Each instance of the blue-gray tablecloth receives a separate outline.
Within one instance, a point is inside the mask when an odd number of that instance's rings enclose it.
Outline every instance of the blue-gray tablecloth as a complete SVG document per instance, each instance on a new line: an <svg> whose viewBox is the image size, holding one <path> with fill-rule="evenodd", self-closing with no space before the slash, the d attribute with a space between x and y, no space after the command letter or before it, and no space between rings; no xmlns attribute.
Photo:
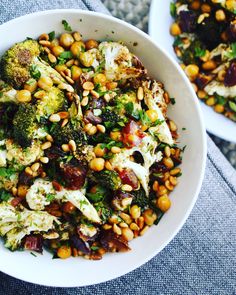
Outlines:
<svg viewBox="0 0 236 295"><path fill-rule="evenodd" d="M206 173L199 199L185 225L172 242L160 253L149 262L138 269L122 277L109 282L87 287L66 289L45 287L31 284L13 278L0 272L0 295L23 294L27 295L32 294L46 295L53 294L66 294L70 295L85 294L94 294L98 295L113 294L136 295L140 294L155 295L214 295L236 295L236 173L208 136L208 153ZM109 13L99 0L57 0L53 1L45 0L36 1L30 0L0 0L0 24L15 17L35 11L58 8L78 8L87 9Z"/></svg>

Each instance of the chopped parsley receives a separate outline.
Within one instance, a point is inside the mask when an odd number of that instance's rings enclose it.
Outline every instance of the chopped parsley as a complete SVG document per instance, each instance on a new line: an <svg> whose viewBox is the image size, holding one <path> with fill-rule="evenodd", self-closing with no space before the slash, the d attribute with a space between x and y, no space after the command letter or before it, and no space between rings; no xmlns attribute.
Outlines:
<svg viewBox="0 0 236 295"><path fill-rule="evenodd" d="M71 27L66 20L62 20L62 24L63 24L65 30L69 32L72 32L72 28Z"/></svg>
<svg viewBox="0 0 236 295"><path fill-rule="evenodd" d="M73 53L72 55L71 51L66 51L62 52L58 58L59 62L59 64L64 64L67 60L72 58L73 57Z"/></svg>
<svg viewBox="0 0 236 295"><path fill-rule="evenodd" d="M41 74L37 66L35 65L31 65L30 68L30 73L31 77L37 80L39 80L39 79L41 76Z"/></svg>
<svg viewBox="0 0 236 295"><path fill-rule="evenodd" d="M176 8L175 3L171 2L170 5L170 13L173 18L177 17L176 16Z"/></svg>
<svg viewBox="0 0 236 295"><path fill-rule="evenodd" d="M3 189L0 189L0 201L8 201L12 196L12 194L7 191Z"/></svg>
<svg viewBox="0 0 236 295"><path fill-rule="evenodd" d="M176 102L175 98L170 98L170 101L173 106Z"/></svg>
<svg viewBox="0 0 236 295"><path fill-rule="evenodd" d="M49 41L51 41L55 39L55 31L51 31L53 32L48 33L49 39Z"/></svg>
<svg viewBox="0 0 236 295"><path fill-rule="evenodd" d="M231 101L229 102L229 106L231 109L232 110L235 112L236 112L236 103L235 103Z"/></svg>
<svg viewBox="0 0 236 295"><path fill-rule="evenodd" d="M101 248L97 246L93 246L92 245L91 250L95 251L100 249Z"/></svg>
<svg viewBox="0 0 236 295"><path fill-rule="evenodd" d="M205 56L206 52L206 50L199 47L195 47L194 49L195 53L195 56L200 58L201 57Z"/></svg>
<svg viewBox="0 0 236 295"><path fill-rule="evenodd" d="M49 202L51 202L55 199L56 195L54 194L47 194L46 196L46 200Z"/></svg>
<svg viewBox="0 0 236 295"><path fill-rule="evenodd" d="M234 43L232 43L230 47L231 50L225 54L227 58L232 59L236 58L236 42Z"/></svg>

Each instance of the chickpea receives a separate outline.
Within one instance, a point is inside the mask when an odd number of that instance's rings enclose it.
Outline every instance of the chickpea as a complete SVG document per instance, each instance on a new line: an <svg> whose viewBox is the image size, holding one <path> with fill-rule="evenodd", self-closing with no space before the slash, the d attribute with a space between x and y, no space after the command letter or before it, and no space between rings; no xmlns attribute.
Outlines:
<svg viewBox="0 0 236 295"><path fill-rule="evenodd" d="M77 41L75 42L71 45L70 50L75 57L78 57L81 52L85 49L85 44L81 41Z"/></svg>
<svg viewBox="0 0 236 295"><path fill-rule="evenodd" d="M126 227L128 228L122 228L122 236L126 241L130 241L133 240L134 236L134 233L133 232L130 228Z"/></svg>
<svg viewBox="0 0 236 295"><path fill-rule="evenodd" d="M106 77L105 74L99 73L93 78L95 84L98 84L105 85L106 81Z"/></svg>
<svg viewBox="0 0 236 295"><path fill-rule="evenodd" d="M56 46L52 47L52 52L56 57L60 56L60 54L64 52L64 48L58 45L59 46Z"/></svg>
<svg viewBox="0 0 236 295"><path fill-rule="evenodd" d="M200 7L200 2L197 0L195 2L194 0L191 4L191 9L196 10L198 10Z"/></svg>
<svg viewBox="0 0 236 295"><path fill-rule="evenodd" d="M111 139L117 141L121 141L122 137L122 135L120 131L111 131L110 134Z"/></svg>
<svg viewBox="0 0 236 295"><path fill-rule="evenodd" d="M164 185L160 185L158 189L158 196L164 195L167 194L168 191L167 190L165 186Z"/></svg>
<svg viewBox="0 0 236 295"><path fill-rule="evenodd" d="M90 52L81 52L79 57L80 61L85 67L89 67L93 64L94 58Z"/></svg>
<svg viewBox="0 0 236 295"><path fill-rule="evenodd" d="M25 198L26 194L27 194L28 186L24 185L19 185L17 191L17 193L18 197L23 198Z"/></svg>
<svg viewBox="0 0 236 295"><path fill-rule="evenodd" d="M61 34L59 41L61 46L67 48L68 48L73 44L74 40L74 39L71 34L67 33L62 33L64 34Z"/></svg>
<svg viewBox="0 0 236 295"><path fill-rule="evenodd" d="M31 100L31 92L28 90L20 90L18 91L17 92L16 97L19 102L23 103L30 102Z"/></svg>
<svg viewBox="0 0 236 295"><path fill-rule="evenodd" d="M161 196L160 198L158 198L157 202L157 206L162 212L166 212L170 207L171 206L171 202L168 196L166 195Z"/></svg>
<svg viewBox="0 0 236 295"><path fill-rule="evenodd" d="M153 224L157 218L157 216L155 212L151 209L146 209L143 213L144 221L146 224L150 226L153 225Z"/></svg>
<svg viewBox="0 0 236 295"><path fill-rule="evenodd" d="M215 105L214 110L218 113L223 113L224 111L224 107L225 106L219 104Z"/></svg>
<svg viewBox="0 0 236 295"><path fill-rule="evenodd" d="M76 208L71 202L68 201L64 203L62 208L63 212L71 214L71 213L75 212Z"/></svg>
<svg viewBox="0 0 236 295"><path fill-rule="evenodd" d="M225 21L226 17L224 10L220 9L221 10L217 10L215 14L216 20L219 22Z"/></svg>
<svg viewBox="0 0 236 295"><path fill-rule="evenodd" d="M215 62L216 61L210 60L202 64L202 68L207 71L214 70L217 66Z"/></svg>
<svg viewBox="0 0 236 295"><path fill-rule="evenodd" d="M205 13L210 13L211 11L211 6L207 4L202 4L201 7L202 12Z"/></svg>
<svg viewBox="0 0 236 295"><path fill-rule="evenodd" d="M63 245L65 246L60 246L62 247L58 248L57 252L57 256L62 259L65 259L70 257L72 253L71 248L69 246Z"/></svg>
<svg viewBox="0 0 236 295"><path fill-rule="evenodd" d="M200 99L204 99L207 95L207 93L203 90L199 90L197 93L197 94Z"/></svg>
<svg viewBox="0 0 236 295"><path fill-rule="evenodd" d="M101 147L101 144L97 144L94 148L94 152L97 157L103 157L105 154L106 153L106 149Z"/></svg>
<svg viewBox="0 0 236 295"><path fill-rule="evenodd" d="M177 23L173 23L170 28L170 32L172 36L177 36L181 34L181 30L178 24Z"/></svg>
<svg viewBox="0 0 236 295"><path fill-rule="evenodd" d="M35 91L37 88L37 81L34 79L30 79L29 81L24 84L24 89L30 91L31 93Z"/></svg>
<svg viewBox="0 0 236 295"><path fill-rule="evenodd" d="M102 171L104 168L105 164L105 160L102 158L95 158L91 160L90 163L90 168L95 171Z"/></svg>
<svg viewBox="0 0 236 295"><path fill-rule="evenodd" d="M188 64L190 65L186 66L185 71L186 75L192 80L194 80L197 76L199 73L199 67L197 65L193 64Z"/></svg>
<svg viewBox="0 0 236 295"><path fill-rule="evenodd" d="M51 78L46 76L42 76L38 81L38 87L44 90L49 91L53 85L53 82Z"/></svg>
<svg viewBox="0 0 236 295"><path fill-rule="evenodd" d="M97 48L98 46L98 42L96 40L92 39L88 40L85 42L85 44L86 50L93 49L93 48Z"/></svg>
<svg viewBox="0 0 236 295"><path fill-rule="evenodd" d="M71 68L71 77L74 81L79 79L79 78L82 73L82 69L79 67L75 65L74 64Z"/></svg>
<svg viewBox="0 0 236 295"><path fill-rule="evenodd" d="M156 121L158 119L158 115L156 111L154 110L148 110L147 109L146 114L152 123Z"/></svg>
<svg viewBox="0 0 236 295"><path fill-rule="evenodd" d="M211 97L206 100L206 104L209 106L211 106L215 105L215 98L213 97Z"/></svg>

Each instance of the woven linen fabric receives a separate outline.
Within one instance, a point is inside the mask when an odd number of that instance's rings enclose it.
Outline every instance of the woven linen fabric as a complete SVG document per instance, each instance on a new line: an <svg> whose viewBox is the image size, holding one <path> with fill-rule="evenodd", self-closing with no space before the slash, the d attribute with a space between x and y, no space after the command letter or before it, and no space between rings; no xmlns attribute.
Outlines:
<svg viewBox="0 0 236 295"><path fill-rule="evenodd" d="M73 295L94 294L98 295L111 294L122 294L173 295L232 295L236 294L236 260L235 256L236 250L236 173L208 136L208 155L206 172L202 188L197 202L189 218L181 230L168 246L150 261L143 266L128 274L112 281L88 287L74 288L53 288L36 285L18 280L0 272L0 295L23 294L27 295L34 294L44 295L55 294L60 295L64 294ZM108 13L100 1L58 0L51 2L44 0L39 1L27 0L0 0L0 24L17 16L40 10L59 8L73 8L90 9Z"/></svg>

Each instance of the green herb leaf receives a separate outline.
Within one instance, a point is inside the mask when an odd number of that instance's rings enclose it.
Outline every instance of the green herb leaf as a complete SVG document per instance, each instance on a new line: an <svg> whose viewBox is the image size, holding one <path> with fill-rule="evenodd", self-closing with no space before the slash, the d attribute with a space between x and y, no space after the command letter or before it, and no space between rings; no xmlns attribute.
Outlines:
<svg viewBox="0 0 236 295"><path fill-rule="evenodd" d="M71 32L72 30L71 26L70 26L66 20L62 20L62 24L63 24L65 30Z"/></svg>
<svg viewBox="0 0 236 295"><path fill-rule="evenodd" d="M63 52L62 52L58 58L59 62L59 64L63 64L66 63L67 60L72 58L73 57L73 53L72 55L71 51L65 51Z"/></svg>
<svg viewBox="0 0 236 295"><path fill-rule="evenodd" d="M183 42L181 38L182 37L177 36L174 41L173 46L176 47L177 47L183 44Z"/></svg>
<svg viewBox="0 0 236 295"><path fill-rule="evenodd" d="M232 59L236 58L236 43L232 43L230 47L231 50L225 54L227 58Z"/></svg>
<svg viewBox="0 0 236 295"><path fill-rule="evenodd" d="M176 16L176 8L175 3L171 2L170 5L170 13L173 18L177 17Z"/></svg>
<svg viewBox="0 0 236 295"><path fill-rule="evenodd" d="M101 248L97 246L93 246L92 245L91 250L95 251L100 249Z"/></svg>
<svg viewBox="0 0 236 295"><path fill-rule="evenodd" d="M217 102L217 104L224 105L225 105L227 101L225 97L221 96L216 93L214 93L214 97L216 98Z"/></svg>
<svg viewBox="0 0 236 295"><path fill-rule="evenodd" d="M235 113L236 111L236 103L235 103L231 101L230 100L229 105L232 111L233 110Z"/></svg>
<svg viewBox="0 0 236 295"><path fill-rule="evenodd" d="M176 98L170 98L170 101L173 106L176 102L175 99Z"/></svg>
<svg viewBox="0 0 236 295"><path fill-rule="evenodd" d="M11 168L6 168L2 167L1 169L0 167L0 177L6 178L8 179L15 173L15 169Z"/></svg>
<svg viewBox="0 0 236 295"><path fill-rule="evenodd" d="M51 202L55 199L56 195L52 194L47 194L46 196L46 200L49 202Z"/></svg>
<svg viewBox="0 0 236 295"><path fill-rule="evenodd" d="M206 50L204 49L199 48L201 47L195 47L194 52L195 50L195 56L200 58L201 57L205 56L206 52Z"/></svg>
<svg viewBox="0 0 236 295"><path fill-rule="evenodd" d="M48 33L49 39L49 41L51 41L55 39L55 31L51 31L53 32Z"/></svg>
<svg viewBox="0 0 236 295"><path fill-rule="evenodd" d="M142 125L146 126L150 126L152 122L151 121L145 111L141 110L139 112L141 123L142 121Z"/></svg>
<svg viewBox="0 0 236 295"><path fill-rule="evenodd" d="M7 191L3 189L0 189L0 201L8 201L12 196L12 194Z"/></svg>
<svg viewBox="0 0 236 295"><path fill-rule="evenodd" d="M30 68L30 73L31 77L37 80L40 80L38 79L42 76L41 75L40 71L39 71L37 66L35 65L31 65Z"/></svg>

